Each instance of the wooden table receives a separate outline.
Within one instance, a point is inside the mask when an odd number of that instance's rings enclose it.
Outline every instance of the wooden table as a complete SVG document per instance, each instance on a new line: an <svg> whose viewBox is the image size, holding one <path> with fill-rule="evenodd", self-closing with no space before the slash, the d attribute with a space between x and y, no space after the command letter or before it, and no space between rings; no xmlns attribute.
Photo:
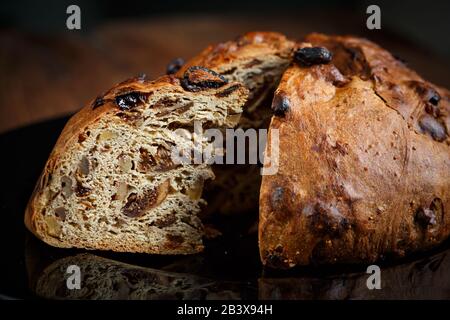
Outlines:
<svg viewBox="0 0 450 320"><path fill-rule="evenodd" d="M426 78L443 86L450 87L450 72L449 64L431 56L427 50L416 46L385 31L370 31L365 28L365 21L344 12L309 12L295 15L245 16L204 15L200 16L176 16L153 18L149 20L114 22L90 31L87 25L85 32L68 31L57 36L32 35L10 30L0 30L0 132L41 120L63 115L76 111L91 99L118 82L141 73L145 73L152 78L164 73L167 62L176 57L190 58L209 44L232 39L246 31L259 30L272 30L282 32L289 36L297 39L312 31L331 33L351 33L365 36L375 41L404 58L414 68Z"/></svg>

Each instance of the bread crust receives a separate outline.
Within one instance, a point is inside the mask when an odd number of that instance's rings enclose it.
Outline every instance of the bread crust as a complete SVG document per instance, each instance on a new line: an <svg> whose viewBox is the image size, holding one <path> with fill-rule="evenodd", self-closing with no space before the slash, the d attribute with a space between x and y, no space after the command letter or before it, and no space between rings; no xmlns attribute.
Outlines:
<svg viewBox="0 0 450 320"><path fill-rule="evenodd" d="M188 67L195 65L203 66L221 73L226 72L229 66L240 60L247 60L256 57L273 55L277 55L283 58L289 58L292 50L295 44L280 33L272 32L254 31L256 32L249 32L232 41L229 41L214 45L210 45L199 54L186 62L177 73L179 75L183 74Z"/></svg>
<svg viewBox="0 0 450 320"><path fill-rule="evenodd" d="M263 264L277 268L290 268L298 265L348 263L370 263L388 257L403 257L409 253L433 247L445 240L450 234L450 96L448 91L424 80L385 50L364 39L313 34L306 37L299 47L325 47L334 54L331 63L306 67L294 64L286 71L276 92L272 108L277 109L281 100L289 105L285 114L272 117L269 136L275 129L279 130L279 169L277 174L263 177L260 196L259 246Z"/></svg>

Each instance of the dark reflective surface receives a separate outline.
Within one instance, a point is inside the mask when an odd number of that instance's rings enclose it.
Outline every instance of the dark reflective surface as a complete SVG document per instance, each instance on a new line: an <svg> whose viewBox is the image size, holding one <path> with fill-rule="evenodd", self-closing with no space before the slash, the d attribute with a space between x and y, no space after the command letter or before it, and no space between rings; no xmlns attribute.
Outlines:
<svg viewBox="0 0 450 320"><path fill-rule="evenodd" d="M159 268L144 267L134 264L126 263L86 252L74 254L51 260L43 264L41 259L46 256L41 254L42 252L35 243L29 245L34 248L26 258L30 288L37 296L52 299L193 299L225 299L229 300L244 299L255 299L257 295L256 282L234 281L210 278L196 274L195 269L204 267L204 260L200 257L179 258L166 265L159 260ZM81 288L77 290L68 290L67 281L72 273L67 272L69 266L75 265L80 268L81 280ZM185 268L192 268L192 272L185 273ZM37 252L39 256L34 256Z"/></svg>
<svg viewBox="0 0 450 320"><path fill-rule="evenodd" d="M395 266L381 267L381 290L368 290L367 281L370 275L364 272L354 273L350 272L333 275L327 275L319 277L315 275L306 276L302 275L279 278L260 278L259 283L259 299L318 299L322 300L339 299L396 299L450 299L450 251L445 251L435 255Z"/></svg>
<svg viewBox="0 0 450 320"><path fill-rule="evenodd" d="M382 290L368 290L366 284L368 276L365 271L367 266L345 266L322 268L307 267L287 272L263 269L259 261L256 235L247 233L251 221L229 220L222 221L226 236L208 243L205 253L192 256L156 256L141 254L132 254L52 248L39 241L25 229L23 222L23 212L36 180L57 137L67 119L63 118L20 129L0 136L2 179L0 198L2 220L0 238L2 257L0 261L0 298L99 299L325 299L450 299L450 249L448 244L429 253L417 255L406 260L381 264ZM68 265L76 265L80 267L82 279L81 290L68 290L66 284Z"/></svg>

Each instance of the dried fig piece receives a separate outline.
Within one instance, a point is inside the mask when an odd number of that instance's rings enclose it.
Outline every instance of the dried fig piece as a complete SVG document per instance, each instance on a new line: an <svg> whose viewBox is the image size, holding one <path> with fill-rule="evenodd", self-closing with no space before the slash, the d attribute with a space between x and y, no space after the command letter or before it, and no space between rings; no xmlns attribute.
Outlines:
<svg viewBox="0 0 450 320"><path fill-rule="evenodd" d="M122 213L127 216L133 218L140 217L144 215L147 211L155 207L161 203L167 196L169 191L169 181L165 181L165 182L154 188L148 190L141 195L140 196L135 193L132 193L128 196L126 205L122 208Z"/></svg>
<svg viewBox="0 0 450 320"><path fill-rule="evenodd" d="M139 148L141 161L139 163L138 170L141 172L147 172L152 169L156 171L166 171L178 167L173 162L171 158L171 152L162 146L158 146L157 151L155 155L150 154L149 151L144 148Z"/></svg>
<svg viewBox="0 0 450 320"><path fill-rule="evenodd" d="M206 89L213 89L219 88L223 86L229 82L221 75L212 70L199 66L192 66L186 70L182 79L181 80L181 85L185 90L195 92L200 91Z"/></svg>
<svg viewBox="0 0 450 320"><path fill-rule="evenodd" d="M141 147L139 150L140 154L140 159L141 159L138 165L138 169L139 171L144 173L149 171L152 167L156 165L156 162L152 154L150 154L148 150L144 148Z"/></svg>
<svg viewBox="0 0 450 320"><path fill-rule="evenodd" d="M155 158L157 164L155 168L156 171L167 171L175 168L178 166L172 161L171 156L171 152L165 148L161 146L159 146L157 150L157 152Z"/></svg>

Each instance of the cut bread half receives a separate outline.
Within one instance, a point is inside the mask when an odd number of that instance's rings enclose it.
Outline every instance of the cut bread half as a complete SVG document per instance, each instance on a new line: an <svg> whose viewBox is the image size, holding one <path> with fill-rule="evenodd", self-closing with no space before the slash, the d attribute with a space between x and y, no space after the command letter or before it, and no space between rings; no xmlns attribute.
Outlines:
<svg viewBox="0 0 450 320"><path fill-rule="evenodd" d="M438 245L450 237L450 92L425 80L385 50L368 40L347 36L332 36L313 34L308 36L294 55L295 63L285 72L275 95L272 106L275 115L271 121L269 134L276 133L280 137L278 146L268 146L267 153L280 151L278 174L263 176L260 197L259 244L262 264L279 269L311 264L371 263L390 257L400 258Z"/></svg>
<svg viewBox="0 0 450 320"><path fill-rule="evenodd" d="M202 202L201 195L204 181L215 177L208 164L178 164L172 157L172 149L192 149L190 142L176 133L175 129L182 128L192 132L195 120L203 125L218 128L232 127L236 124L249 91L240 83L231 83L213 71L203 68L193 67L184 71L182 79L171 76L165 76L154 81L148 81L144 77L132 79L119 84L84 108L68 121L47 162L26 210L25 221L27 228L51 246L165 254L187 254L202 251L203 226L198 216ZM206 147L208 142L203 140L193 148Z"/></svg>

